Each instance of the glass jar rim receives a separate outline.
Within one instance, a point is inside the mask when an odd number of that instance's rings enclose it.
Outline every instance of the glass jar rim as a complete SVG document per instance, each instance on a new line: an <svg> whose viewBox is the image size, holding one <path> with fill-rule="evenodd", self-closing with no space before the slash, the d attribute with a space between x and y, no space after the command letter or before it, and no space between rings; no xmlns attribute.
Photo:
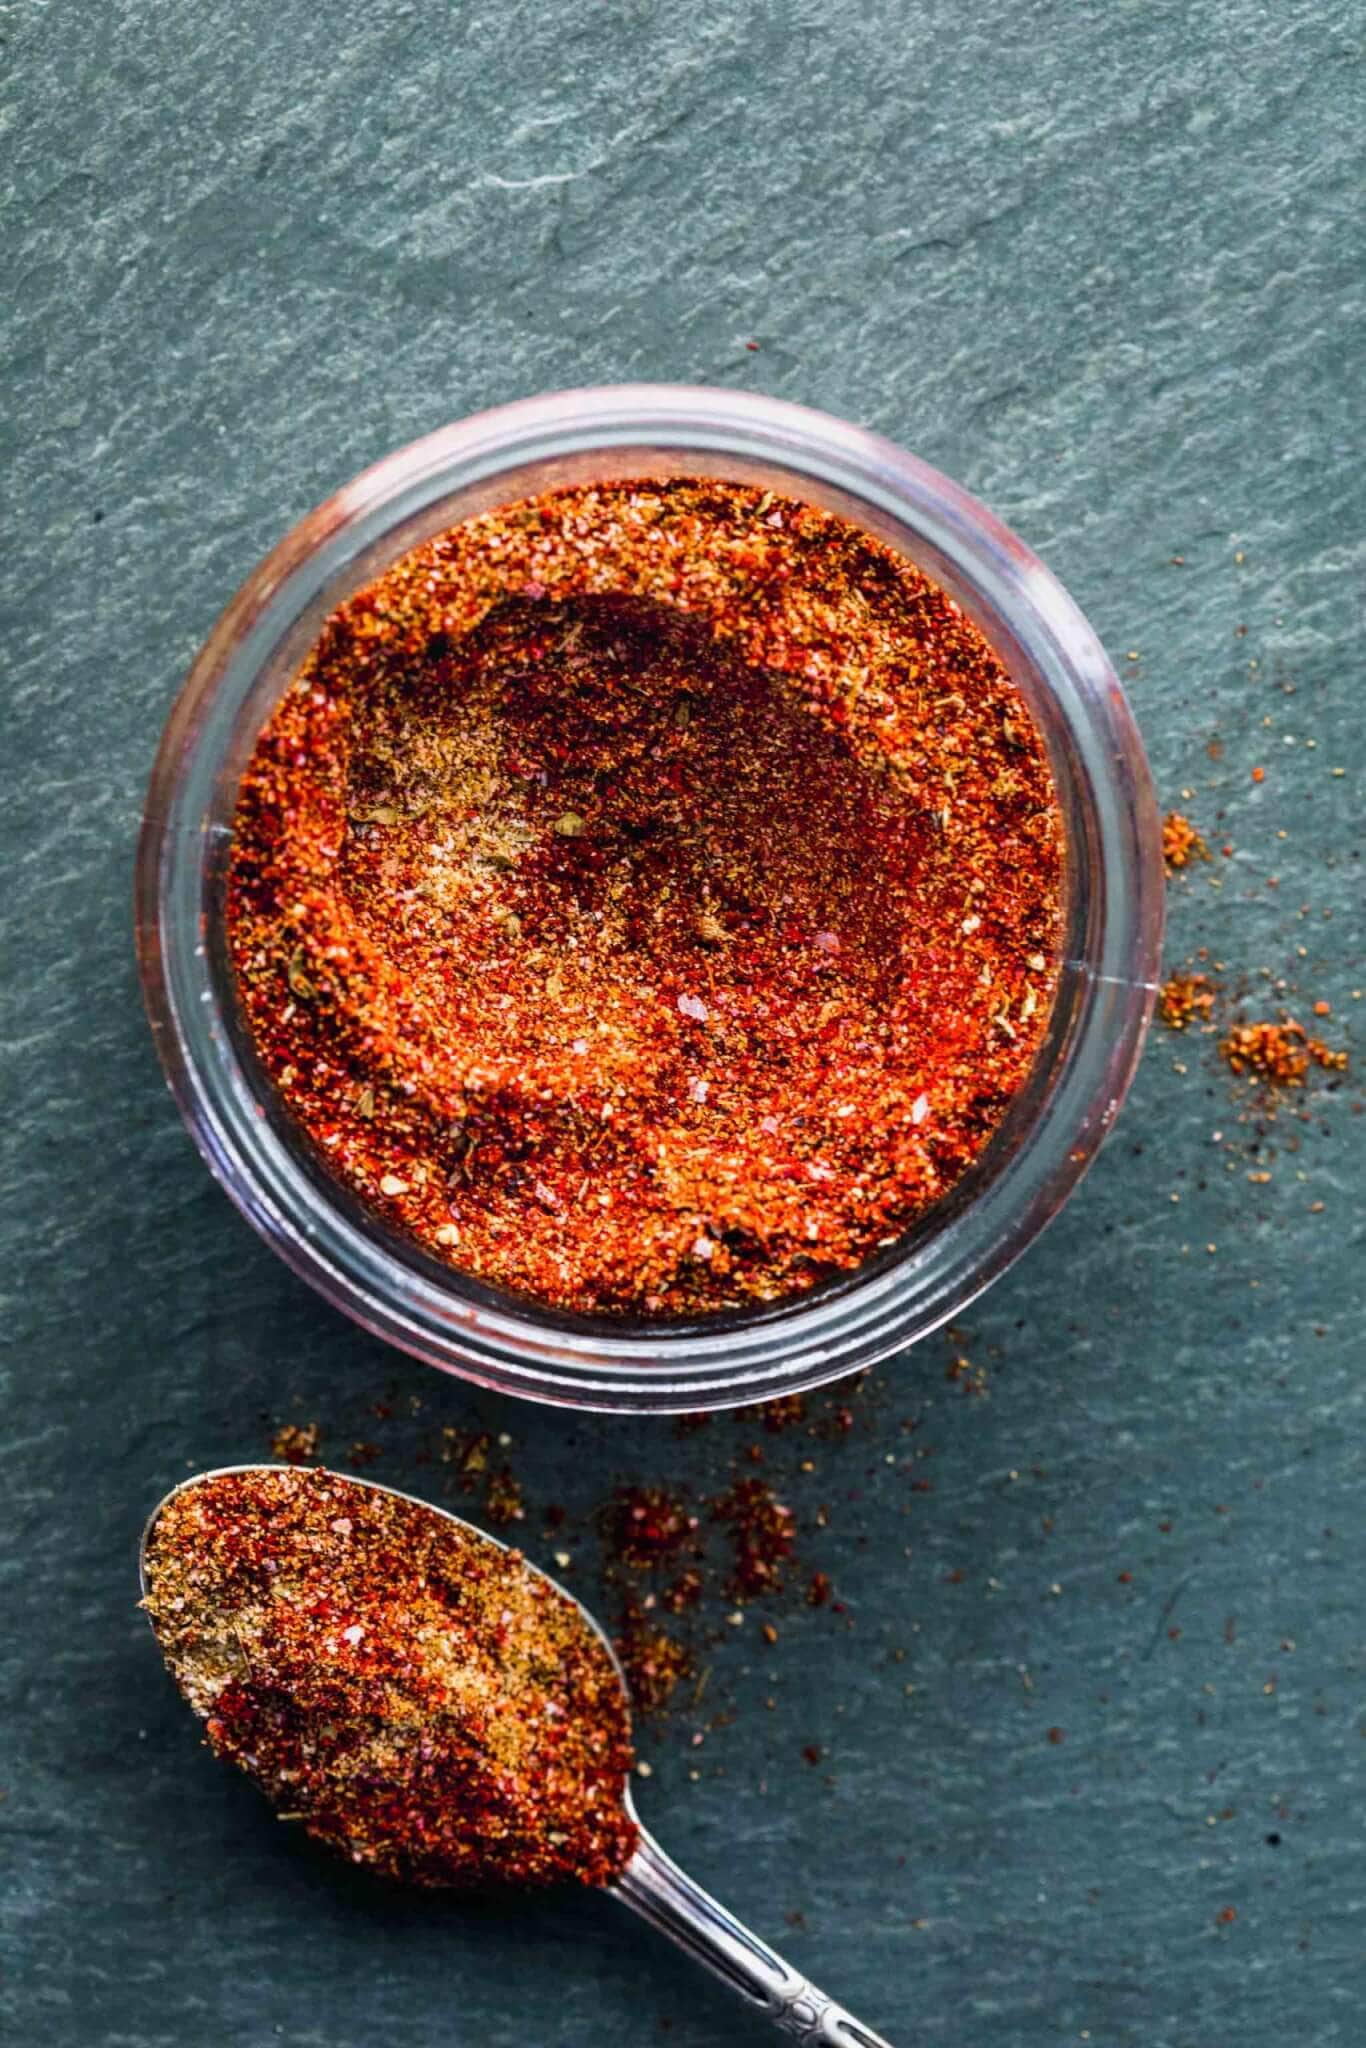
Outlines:
<svg viewBox="0 0 1366 2048"><path fill-rule="evenodd" d="M144 995L166 1075L197 1145L240 1209L294 1269L366 1327L424 1359L499 1390L575 1407L683 1411L762 1400L808 1388L902 1350L951 1318L1008 1267L1068 1197L1113 1120L1135 1069L1156 993L1163 904L1160 823L1141 742L1118 681L1086 620L1051 573L994 515L956 484L878 435L789 402L697 386L631 385L547 394L470 416L383 458L298 522L250 576L206 639L167 722L152 776L138 857L136 916ZM479 510L527 493L516 477L632 472L647 458L654 474L781 475L793 492L835 506L912 555L1034 679L1034 708L1052 721L1050 753L1067 786L1070 855L1086 867L1087 913L1070 971L1071 1002L1041 1112L959 1201L950 1196L902 1246L831 1286L751 1314L649 1328L553 1315L478 1287L377 1231L355 1203L307 1168L273 1130L235 1048L227 994L213 964L210 870L228 835L222 806L236 791L233 762L337 603L420 540Z"/></svg>

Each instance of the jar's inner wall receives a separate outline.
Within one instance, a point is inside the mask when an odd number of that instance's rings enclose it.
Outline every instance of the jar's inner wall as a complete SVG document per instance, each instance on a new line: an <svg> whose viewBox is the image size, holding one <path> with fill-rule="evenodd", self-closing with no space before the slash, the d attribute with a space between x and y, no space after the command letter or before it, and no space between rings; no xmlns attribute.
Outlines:
<svg viewBox="0 0 1366 2048"><path fill-rule="evenodd" d="M719 1326L775 1324L808 1311L815 1297L836 1299L865 1283L870 1273L891 1271L964 1212L996 1178L1044 1113L1077 1025L1103 906L1104 875L1094 841L1094 824L1066 720L1046 679L993 608L986 606L943 554L878 506L782 465L682 448L616 447L523 464L443 497L366 542L265 662L222 758L205 879L207 924L214 984L236 1053L275 1136L323 1203L341 1212L350 1228L381 1245L386 1257L431 1282L464 1294L475 1304L537 1321L552 1330L646 1334L663 1342ZM486 510L554 488L620 478L685 476L716 477L807 500L862 528L911 561L959 603L993 648L1030 709L1048 752L1067 848L1065 882L1063 968L1049 1025L1033 1067L986 1151L960 1182L899 1241L846 1275L783 1301L707 1316L703 1322L576 1315L494 1289L427 1258L327 1173L276 1100L240 1020L224 939L223 894L233 809L241 776L257 733L335 606L424 540Z"/></svg>

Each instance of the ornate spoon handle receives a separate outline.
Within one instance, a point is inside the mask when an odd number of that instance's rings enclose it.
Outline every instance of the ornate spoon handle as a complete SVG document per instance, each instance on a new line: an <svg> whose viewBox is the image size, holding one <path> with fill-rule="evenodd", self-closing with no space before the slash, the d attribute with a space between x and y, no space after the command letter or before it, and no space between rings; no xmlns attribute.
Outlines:
<svg viewBox="0 0 1366 2048"><path fill-rule="evenodd" d="M696 1884L667 1855L642 1828L635 1854L612 1888L616 1896L728 1984L744 2000L767 2017L780 2033L807 2048L891 2048L884 2038L865 2027L793 1969Z"/></svg>

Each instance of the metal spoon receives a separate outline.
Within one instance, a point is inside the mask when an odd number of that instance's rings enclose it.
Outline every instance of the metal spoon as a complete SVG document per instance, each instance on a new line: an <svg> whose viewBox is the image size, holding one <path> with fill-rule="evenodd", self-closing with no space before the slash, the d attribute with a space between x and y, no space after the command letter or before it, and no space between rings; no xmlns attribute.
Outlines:
<svg viewBox="0 0 1366 2048"><path fill-rule="evenodd" d="M733 1989L744 2002L770 2020L781 2033L806 2048L890 2048L890 2044L826 1996L693 1881L662 1850L638 1819L628 1780L623 1783L623 1804L640 1831L637 1847L621 1875L607 1888L612 1895L654 1926ZM510 1548L455 1514L393 1488L329 1472L335 1482L408 1500L428 1514L445 1518L483 1542L504 1550ZM147 1595L147 1544L161 1512L176 1494L224 1474L280 1469L251 1465L215 1469L182 1482L158 1503L144 1528L139 1559L140 1589ZM566 1588L527 1562L529 1566L575 1606L605 1647L626 1698L627 1681L611 1644L595 1618Z"/></svg>

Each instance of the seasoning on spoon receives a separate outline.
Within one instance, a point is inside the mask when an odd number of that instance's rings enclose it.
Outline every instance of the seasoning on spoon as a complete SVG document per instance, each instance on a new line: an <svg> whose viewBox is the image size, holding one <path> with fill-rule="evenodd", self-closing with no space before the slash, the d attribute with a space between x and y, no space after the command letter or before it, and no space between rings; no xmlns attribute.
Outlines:
<svg viewBox="0 0 1366 2048"><path fill-rule="evenodd" d="M415 549L336 611L258 740L239 791L227 902L228 939L243 1017L266 1077L318 1155L386 1223L461 1272L562 1309L669 1317L797 1295L893 1244L978 1159L1028 1075L1045 1032L1058 980L1063 895L1061 818L1041 736L1003 664L963 610L908 561L845 518L751 486L676 477L571 487L490 511Z"/></svg>
<svg viewBox="0 0 1366 2048"><path fill-rule="evenodd" d="M574 1602L516 1553L414 1500L319 1470L259 1467L207 1475L169 1496L149 1532L145 1549L145 1605L176 1683L205 1724L210 1747L251 1775L281 1814L356 1862L392 1878L430 1886L542 1885L566 1879L602 1886L622 1873L638 1839L623 1793L632 1758L627 1697L606 1645Z"/></svg>

